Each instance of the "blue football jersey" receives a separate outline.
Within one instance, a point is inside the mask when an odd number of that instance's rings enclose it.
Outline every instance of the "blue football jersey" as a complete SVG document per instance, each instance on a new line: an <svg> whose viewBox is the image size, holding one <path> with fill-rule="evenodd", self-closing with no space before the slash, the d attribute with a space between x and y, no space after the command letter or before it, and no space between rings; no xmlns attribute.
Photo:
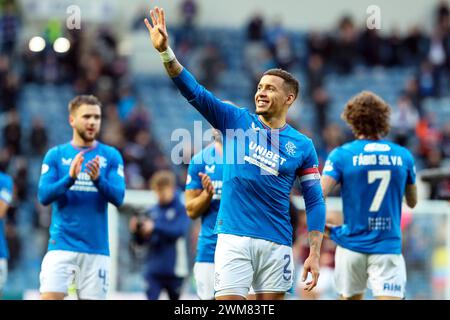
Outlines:
<svg viewBox="0 0 450 320"><path fill-rule="evenodd" d="M338 245L354 251L372 254L401 254L401 230L400 226L402 202L406 185L415 183L415 168L413 156L408 150L394 143L382 140L375 141L371 140L356 140L333 150L326 161L323 174L331 177L341 184L341 195L343 203L344 224L332 229L331 237Z"/></svg>
<svg viewBox="0 0 450 320"><path fill-rule="evenodd" d="M80 148L68 143L54 147L48 151L43 161L38 193L39 201L45 205L52 204L52 217L48 250L66 250L85 253L109 255L108 224L107 206L109 201L116 206L120 206L123 202L125 190L125 182L122 156L115 148L96 142L95 146L88 148ZM84 151L84 160L80 174L75 180L69 176L69 169L72 161L80 151ZM85 170L85 165L98 155L100 159L100 177L93 182Z"/></svg>
<svg viewBox="0 0 450 320"><path fill-rule="evenodd" d="M11 204L13 193L13 181L12 177L4 173L0 172L0 201L2 201L9 205ZM8 248L5 235L5 218L0 218L0 258L8 258L9 256Z"/></svg>
<svg viewBox="0 0 450 320"><path fill-rule="evenodd" d="M214 256L217 240L217 236L214 232L215 225L219 209L222 189L223 165L222 160L221 150L217 150L216 144L211 144L193 157L188 168L188 173L186 181L186 190L203 189L199 172L204 173L209 176L214 187L214 194L209 207L201 216L201 226L197 246L196 262L214 262Z"/></svg>
<svg viewBox="0 0 450 320"><path fill-rule="evenodd" d="M324 221L325 209L320 183L317 155L311 140L287 124L278 129L272 129L266 126L256 114L217 99L213 94L200 85L185 68L180 75L172 79L182 94L206 119L215 128L223 132L223 178L221 202L215 229L216 233L231 234L263 239L291 247L293 229L290 221L289 208L290 192L297 176L301 176L307 215L319 217L318 221ZM323 232L323 223L319 223L313 228Z"/></svg>

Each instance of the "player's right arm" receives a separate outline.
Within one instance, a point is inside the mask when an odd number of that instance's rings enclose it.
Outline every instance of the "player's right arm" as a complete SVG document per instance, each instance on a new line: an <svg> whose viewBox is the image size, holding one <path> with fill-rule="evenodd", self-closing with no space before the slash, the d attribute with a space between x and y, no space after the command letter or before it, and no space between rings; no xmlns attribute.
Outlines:
<svg viewBox="0 0 450 320"><path fill-rule="evenodd" d="M6 215L9 207L12 200L13 192L13 181L11 177L7 176L7 177L0 188L0 219L4 218Z"/></svg>
<svg viewBox="0 0 450 320"><path fill-rule="evenodd" d="M42 166L40 179L38 189L38 199L41 204L48 205L57 200L66 193L75 182L77 176L81 170L82 163L84 159L83 152L78 153L72 162L68 174L60 178L58 177L57 166L57 148L52 148L45 156Z"/></svg>
<svg viewBox="0 0 450 320"><path fill-rule="evenodd" d="M157 7L150 11L150 22L147 18L144 21L149 31L151 40L154 47L160 54L163 60L166 71L173 81L181 93L188 101L192 105L204 116L213 127L223 131L227 127L226 123L232 123L242 114L243 110L220 100L198 83L194 76L179 63L169 45L169 39L166 26L164 10Z"/></svg>
<svg viewBox="0 0 450 320"><path fill-rule="evenodd" d="M200 172L198 175L201 179L201 184L202 189L186 189L185 193L186 205L186 210L187 214L191 219L195 219L201 216L209 207L214 194L214 188L211 181L210 177L206 174Z"/></svg>

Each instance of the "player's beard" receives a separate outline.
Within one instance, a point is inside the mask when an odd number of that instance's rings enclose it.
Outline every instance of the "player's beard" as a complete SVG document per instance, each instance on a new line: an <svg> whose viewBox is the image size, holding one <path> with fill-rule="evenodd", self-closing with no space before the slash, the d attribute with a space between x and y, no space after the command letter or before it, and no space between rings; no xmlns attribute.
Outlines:
<svg viewBox="0 0 450 320"><path fill-rule="evenodd" d="M260 110L256 109L256 113L257 115L261 115L263 116L268 115L268 110Z"/></svg>
<svg viewBox="0 0 450 320"><path fill-rule="evenodd" d="M97 137L99 133L99 131L96 132L93 136L89 136L87 133L87 130L78 129L78 128L76 129L77 133L83 141L89 143L94 141Z"/></svg>

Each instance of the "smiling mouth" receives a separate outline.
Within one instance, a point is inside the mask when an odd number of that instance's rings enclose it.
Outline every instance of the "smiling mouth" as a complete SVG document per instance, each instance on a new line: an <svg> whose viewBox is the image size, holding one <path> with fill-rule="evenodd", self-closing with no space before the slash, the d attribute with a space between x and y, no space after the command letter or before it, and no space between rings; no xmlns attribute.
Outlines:
<svg viewBox="0 0 450 320"><path fill-rule="evenodd" d="M258 100L257 103L259 105L263 104L266 105L270 102L262 100Z"/></svg>

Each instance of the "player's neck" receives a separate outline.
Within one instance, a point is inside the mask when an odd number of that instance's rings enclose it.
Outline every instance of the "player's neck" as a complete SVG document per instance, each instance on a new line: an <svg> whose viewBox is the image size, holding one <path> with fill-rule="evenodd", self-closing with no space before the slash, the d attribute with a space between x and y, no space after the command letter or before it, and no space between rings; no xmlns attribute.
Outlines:
<svg viewBox="0 0 450 320"><path fill-rule="evenodd" d="M76 135L74 135L71 142L72 144L73 145L77 147L83 148L87 147L91 147L95 146L96 142L96 140L88 141L86 141L80 137Z"/></svg>
<svg viewBox="0 0 450 320"><path fill-rule="evenodd" d="M279 129L283 128L286 124L286 120L285 117L264 117L263 115L259 115L258 117L261 122L272 129Z"/></svg>
<svg viewBox="0 0 450 320"><path fill-rule="evenodd" d="M359 140L372 140L376 141L377 140L381 140L381 137L378 135L374 136L370 136L360 135L356 138Z"/></svg>

